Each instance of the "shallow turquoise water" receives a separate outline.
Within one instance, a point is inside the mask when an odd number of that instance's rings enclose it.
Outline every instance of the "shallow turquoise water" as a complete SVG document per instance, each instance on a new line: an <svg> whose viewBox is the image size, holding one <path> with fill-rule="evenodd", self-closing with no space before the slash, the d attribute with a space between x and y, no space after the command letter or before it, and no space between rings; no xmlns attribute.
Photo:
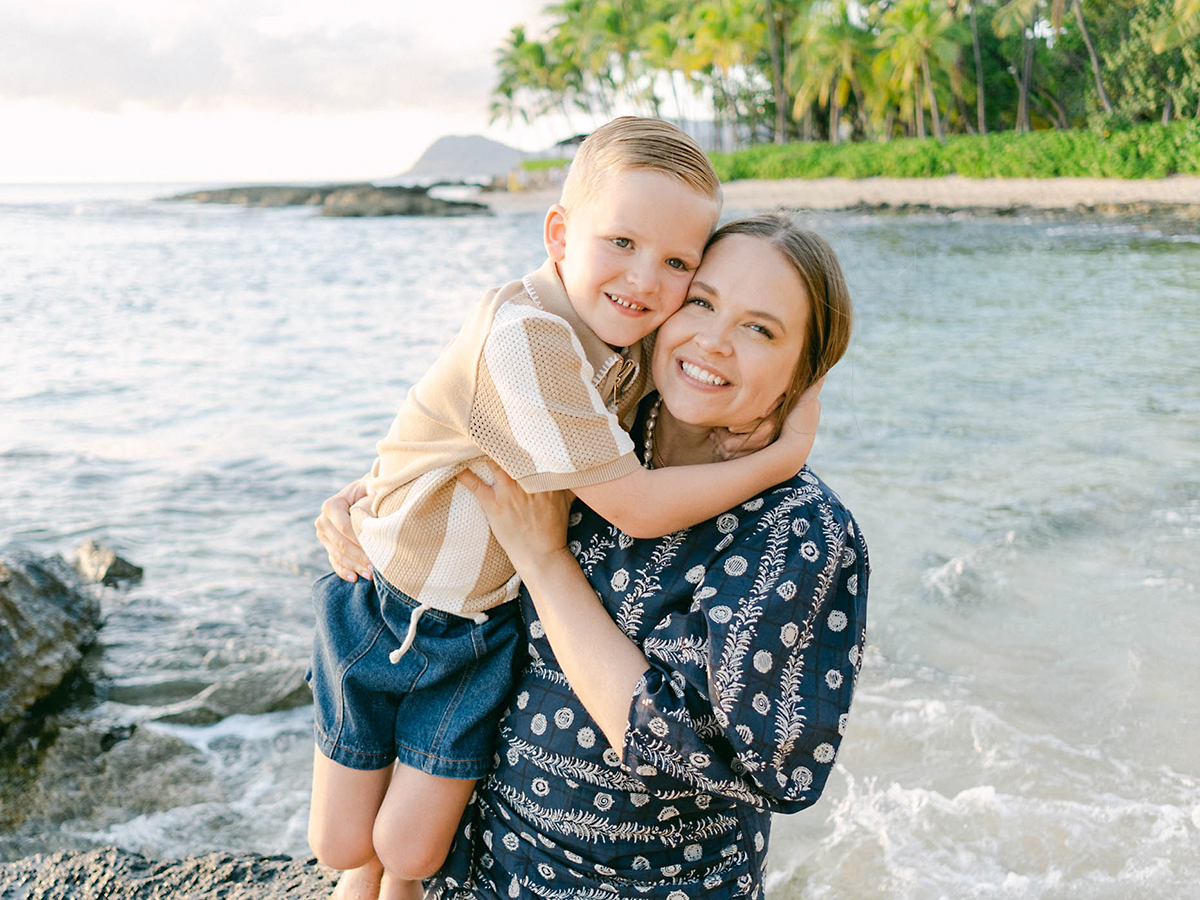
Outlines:
<svg viewBox="0 0 1200 900"><path fill-rule="evenodd" d="M851 354L829 379L814 467L855 512L872 547L871 645L836 776L816 808L776 822L770 878L773 898L1186 897L1199 878L1200 776L1195 664L1200 615L1200 240L1118 223L917 216L807 215L843 256L859 315ZM481 292L540 263L540 215L448 220L323 220L304 210L243 210L152 202L169 186L0 188L0 547L68 553L87 536L109 543L148 571L143 584L108 595L103 633L104 714L136 719L140 707L179 698L223 674L267 660L306 658L312 625L307 586L324 568L310 525L322 498L364 470L397 405ZM192 743L227 787L222 796L153 814L67 824L56 840L85 846L113 842L159 856L228 847L303 855L311 718L307 709L198 727L157 726Z"/></svg>

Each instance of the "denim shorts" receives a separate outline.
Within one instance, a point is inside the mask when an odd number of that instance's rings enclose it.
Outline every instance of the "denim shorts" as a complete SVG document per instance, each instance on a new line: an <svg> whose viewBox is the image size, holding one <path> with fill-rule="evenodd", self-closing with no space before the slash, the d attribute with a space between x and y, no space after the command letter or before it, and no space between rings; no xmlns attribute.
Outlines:
<svg viewBox="0 0 1200 900"><path fill-rule="evenodd" d="M488 611L488 620L482 623L431 608L420 618L413 646L393 665L388 655L400 646L417 603L379 577L348 582L331 573L313 584L316 619L313 660L307 676L314 695L317 748L332 761L354 769L377 770L396 761L439 777L477 780L490 769L498 719L516 673L520 636L519 604L510 601Z"/></svg>

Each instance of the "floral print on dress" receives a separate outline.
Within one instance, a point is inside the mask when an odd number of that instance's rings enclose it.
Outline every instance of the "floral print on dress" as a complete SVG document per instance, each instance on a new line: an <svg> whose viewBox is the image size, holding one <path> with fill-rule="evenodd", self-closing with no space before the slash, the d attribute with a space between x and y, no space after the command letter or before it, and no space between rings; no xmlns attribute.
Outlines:
<svg viewBox="0 0 1200 900"><path fill-rule="evenodd" d="M761 898L772 812L797 812L817 801L835 761L863 654L869 565L866 545L849 511L807 467L797 477L705 523L658 539L633 540L578 503L570 519L569 545L613 619L644 651L650 664L634 690L624 748L614 750L578 700L561 673L528 595L521 592L531 660L513 690L514 703L501 722L494 771L477 786L448 860L426 895L436 900L614 898Z"/></svg>

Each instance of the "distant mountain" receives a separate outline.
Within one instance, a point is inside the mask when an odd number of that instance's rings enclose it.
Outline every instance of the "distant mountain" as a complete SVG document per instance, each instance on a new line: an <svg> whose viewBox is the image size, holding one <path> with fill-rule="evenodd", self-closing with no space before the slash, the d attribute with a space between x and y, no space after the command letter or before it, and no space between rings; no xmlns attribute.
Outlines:
<svg viewBox="0 0 1200 900"><path fill-rule="evenodd" d="M426 182L444 180L485 181L495 177L505 175L519 164L529 154L496 141L478 135L441 137L428 147L414 165L395 179L410 182Z"/></svg>

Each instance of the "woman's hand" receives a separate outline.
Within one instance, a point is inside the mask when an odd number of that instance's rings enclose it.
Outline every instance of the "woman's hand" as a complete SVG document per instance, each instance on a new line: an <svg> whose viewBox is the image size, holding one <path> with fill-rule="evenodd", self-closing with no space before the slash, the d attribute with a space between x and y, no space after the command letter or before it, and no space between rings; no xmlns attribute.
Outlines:
<svg viewBox="0 0 1200 900"><path fill-rule="evenodd" d="M492 533L508 555L517 573L525 580L555 554L565 552L568 514L573 495L567 491L552 491L530 494L498 467L485 461L494 478L494 484L490 486L468 468L457 474L458 480L478 499L488 518Z"/></svg>
<svg viewBox="0 0 1200 900"><path fill-rule="evenodd" d="M368 494L361 479L349 484L322 503L320 515L314 521L318 539L326 551L332 569L343 580L355 582L359 574L368 579L373 578L373 569L354 532L350 517L350 507Z"/></svg>

